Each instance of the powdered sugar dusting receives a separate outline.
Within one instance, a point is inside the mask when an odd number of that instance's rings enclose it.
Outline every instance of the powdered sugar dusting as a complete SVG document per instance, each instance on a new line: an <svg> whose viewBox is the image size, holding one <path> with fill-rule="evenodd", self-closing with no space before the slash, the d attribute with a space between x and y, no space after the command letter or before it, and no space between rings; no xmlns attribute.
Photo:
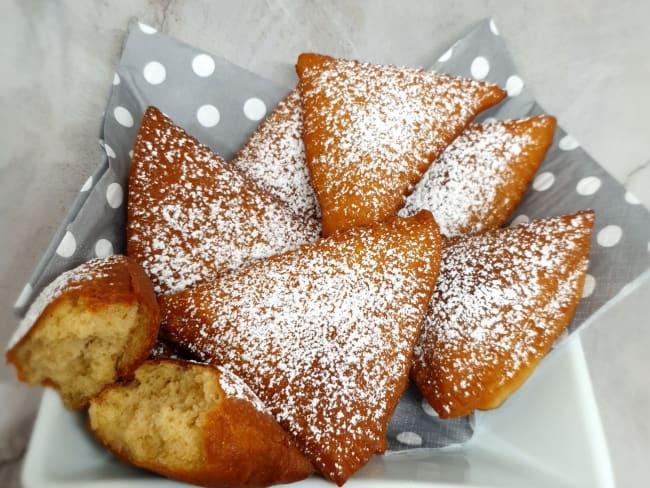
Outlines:
<svg viewBox="0 0 650 488"><path fill-rule="evenodd" d="M167 337L201 358L222 364L244 379L326 476L335 480L343 480L367 461L372 454L383 449L388 420L404 387L412 350L435 278L439 249L434 224L423 225L401 219L372 229L357 229L352 233L336 236L254 265L240 272L226 275L213 284L207 284L161 300L164 320L163 331Z"/></svg>
<svg viewBox="0 0 650 488"><path fill-rule="evenodd" d="M414 351L413 376L425 395L442 416L451 412L469 413L487 389L506 381L534 358L540 358L568 323L559 323L557 319L560 310L568 306L576 297L575 283L586 270L586 263L594 212L581 212L574 215L539 221L468 237L451 239L443 250L440 273L418 343ZM563 286L568 282L575 286Z"/></svg>
<svg viewBox="0 0 650 488"><path fill-rule="evenodd" d="M498 102L504 93L493 85L420 70L376 65L318 56L313 66L301 67L301 59L298 64L304 114L304 138L309 169L322 211L324 229L328 228L328 219L334 218L355 224L360 219L365 222L380 221L395 214L428 166L480 111Z"/></svg>
<svg viewBox="0 0 650 488"><path fill-rule="evenodd" d="M99 258L91 260L71 270L64 272L52 281L39 295L34 301L28 310L9 342L7 349L14 347L29 331L49 304L66 292L77 290L81 288L89 282L94 280L108 277L107 269L124 260L125 256L113 255L106 258Z"/></svg>
<svg viewBox="0 0 650 488"><path fill-rule="evenodd" d="M270 413L259 397L244 383L245 382L226 368L221 366L216 366L220 373L219 382L221 387L228 396L247 401L253 405L258 411L265 413Z"/></svg>
<svg viewBox="0 0 650 488"><path fill-rule="evenodd" d="M474 233L491 228L500 227L515 208L538 167L552 138L554 120L549 117L536 117L528 119L503 122L499 121L483 124L473 124L456 139L429 168L406 201L405 207L398 214L403 216L411 215L422 209L429 209L435 217L442 234L449 237L465 233Z"/></svg>
<svg viewBox="0 0 650 488"><path fill-rule="evenodd" d="M279 200L259 188L242 174L176 126L155 108L149 108L145 115L135 146L132 171L129 183L129 216L127 228L128 253L136 258L151 278L157 293L177 292L202 281L212 279L227 270L240 268L253 262L300 246L318 237L318 228L296 216Z"/></svg>
<svg viewBox="0 0 650 488"><path fill-rule="evenodd" d="M294 213L304 217L316 226L320 226L320 208L309 179L308 169L305 162L304 144L302 138L302 109L299 90L296 88L282 101L257 129L231 162L259 186L285 202Z"/></svg>

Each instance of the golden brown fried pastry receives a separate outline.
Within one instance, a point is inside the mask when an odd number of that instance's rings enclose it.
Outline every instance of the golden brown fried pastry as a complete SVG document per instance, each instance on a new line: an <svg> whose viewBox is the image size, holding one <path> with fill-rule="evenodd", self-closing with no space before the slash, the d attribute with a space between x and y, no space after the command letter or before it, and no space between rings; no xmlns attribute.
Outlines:
<svg viewBox="0 0 650 488"><path fill-rule="evenodd" d="M556 123L555 118L550 116L539 116L520 120L498 121L490 123L470 125L442 154L429 168L406 201L405 207L398 213L403 216L410 215L424 209L431 210L440 228L441 234L448 237L469 233L475 233L500 227L506 222L519 203L552 142Z"/></svg>
<svg viewBox="0 0 650 488"><path fill-rule="evenodd" d="M439 260L439 233L431 214L425 211L407 219L398 219L334 235L280 256L273 257L176 295L161 297L164 338L205 360L224 365L243 378L269 408L279 423L294 436L299 446L326 478L341 484L376 453L385 451L385 434L389 420L406 385L412 352L436 277Z"/></svg>
<svg viewBox="0 0 650 488"><path fill-rule="evenodd" d="M313 54L301 54L296 65L302 99L305 153L312 185L316 193L322 213L322 234L328 235L335 231L384 220L396 214L415 185L429 166L452 140L457 137L477 114L499 102L506 93L494 85L420 70L368 64Z"/></svg>
<svg viewBox="0 0 650 488"><path fill-rule="evenodd" d="M174 479L204 486L265 486L304 479L314 471L310 462L304 457L250 389L238 378L226 369L169 359L159 359L146 362L136 370L134 380L126 384L109 386L97 397L92 400L89 410L89 427L99 441L124 461Z"/></svg>
<svg viewBox="0 0 650 488"><path fill-rule="evenodd" d="M252 135L248 142L237 153L231 163L262 188L285 202L294 213L303 217L315 226L320 228L320 209L310 182L308 170L305 161L304 147L302 139L302 109L299 90L296 88L274 109Z"/></svg>
<svg viewBox="0 0 650 488"><path fill-rule="evenodd" d="M461 236L445 241L439 276L424 323L422 333L415 349L411 376L426 399L442 418L465 416L476 409L491 409L497 407L526 380L570 322L580 297L587 266L594 215L593 211L583 211L576 214L543 220L472 236Z"/></svg>
<svg viewBox="0 0 650 488"><path fill-rule="evenodd" d="M156 108L150 107L145 114L136 140L129 182L127 233L127 254L135 258L150 276L157 293L177 292L197 283L214 278L223 271L239 268L257 260L295 248L316 238L319 230L291 212L285 204L267 192L262 190L240 172L174 124Z"/></svg>
<svg viewBox="0 0 650 488"><path fill-rule="evenodd" d="M5 360L16 367L18 379L28 383L50 386L58 391L68 409L82 409L106 385L129 376L138 365L146 359L156 340L160 322L160 314L151 283L145 273L133 259L117 255L102 259L95 259L62 274L46 287L29 309L12 340Z"/></svg>

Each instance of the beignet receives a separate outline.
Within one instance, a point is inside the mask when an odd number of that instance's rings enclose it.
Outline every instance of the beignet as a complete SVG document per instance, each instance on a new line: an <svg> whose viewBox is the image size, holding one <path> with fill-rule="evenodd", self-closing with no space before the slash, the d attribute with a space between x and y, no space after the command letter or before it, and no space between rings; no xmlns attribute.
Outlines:
<svg viewBox="0 0 650 488"><path fill-rule="evenodd" d="M538 221L470 236L460 236L444 241L440 273L414 354L411 376L425 398L442 418L465 416L474 410L496 408L525 381L570 322L580 297L587 266L594 215L593 211L582 211L575 214Z"/></svg>
<svg viewBox="0 0 650 488"><path fill-rule="evenodd" d="M507 221L525 193L552 142L556 123L555 118L550 116L539 116L520 120L498 121L482 124L471 124L442 154L429 168L406 201L405 207L398 213L404 217L425 209L431 211L440 227L441 234L447 237L463 234L479 232L500 227Z"/></svg>
<svg viewBox="0 0 650 488"><path fill-rule="evenodd" d="M313 189L310 182L308 170L305 161L304 147L302 139L302 109L299 90L295 88L278 105L255 131L247 142L234 157L231 163L262 188L286 203L293 212L320 228L320 209Z"/></svg>
<svg viewBox="0 0 650 488"><path fill-rule="evenodd" d="M435 281L439 262L439 234L431 213L424 211L414 216L338 233L282 255L273 257L178 294L160 297L164 324L162 330L165 339L203 360L224 365L242 378L269 408L280 424L293 435L302 450L325 477L341 485L375 453L384 451L387 424L407 383L412 352Z"/></svg>
<svg viewBox="0 0 650 488"><path fill-rule="evenodd" d="M322 213L322 233L325 237L333 232L384 220L395 215L425 171L451 141L456 138L478 113L494 105L504 98L505 92L494 85L421 70L378 65L338 59L316 54L301 54L296 65L302 102L305 154L310 176Z"/></svg>
<svg viewBox="0 0 650 488"><path fill-rule="evenodd" d="M145 114L136 140L129 181L127 232L127 254L135 258L150 276L157 293L177 292L200 282L212 279L227 270L240 268L260 259L296 248L317 238L319 229L293 214L283 202L257 186L240 172L174 124L155 107L149 107Z"/></svg>

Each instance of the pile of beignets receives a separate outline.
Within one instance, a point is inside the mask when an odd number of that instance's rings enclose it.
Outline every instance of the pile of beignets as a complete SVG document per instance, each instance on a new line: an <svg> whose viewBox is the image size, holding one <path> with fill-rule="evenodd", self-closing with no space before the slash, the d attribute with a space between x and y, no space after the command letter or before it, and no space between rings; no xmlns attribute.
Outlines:
<svg viewBox="0 0 650 488"><path fill-rule="evenodd" d="M172 478L205 486L261 486L300 480L315 472L340 485L386 446L386 427L410 378L442 419L498 407L528 377L572 319L583 286L594 219L592 210L504 228L552 144L556 120L550 116L477 124L473 119L505 98L505 92L494 85L420 70L364 63L305 53L297 61L298 86L272 111L229 164L152 106L144 114L133 153L128 192L127 255L93 260L56 278L31 307L6 355L23 381L55 387L68 409L88 409L89 429L118 458Z"/></svg>

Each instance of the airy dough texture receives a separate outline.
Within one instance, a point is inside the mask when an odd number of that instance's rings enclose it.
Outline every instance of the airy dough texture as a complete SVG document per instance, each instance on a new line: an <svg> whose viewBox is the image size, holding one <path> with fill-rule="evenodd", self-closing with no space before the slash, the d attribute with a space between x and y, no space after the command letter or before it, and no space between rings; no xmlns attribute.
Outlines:
<svg viewBox="0 0 650 488"><path fill-rule="evenodd" d="M124 387L110 389L102 395L100 400L92 402L89 412L92 429L101 430L101 437L111 440L111 447L125 456L141 462L154 459L173 470L199 469L205 461L202 445L201 434L206 425L208 412L212 406L223 399L217 376L204 369L198 369L191 375L186 374L186 370L163 362L159 368L146 367L139 370L134 381Z"/></svg>
<svg viewBox="0 0 650 488"><path fill-rule="evenodd" d="M145 340L147 317L137 303L127 304L109 304L98 310L89 310L84 299L72 302L63 302L42 319L40 327L32 334L28 343L17 351L16 356L24 371L23 380L32 384L50 384L58 389L66 406L71 409L80 409L107 384L116 380L116 373L134 359L131 346Z"/></svg>
<svg viewBox="0 0 650 488"><path fill-rule="evenodd" d="M98 394L106 385L129 377L137 366L146 359L155 342L160 322L160 315L151 283L144 272L135 261L124 256L112 256L107 258L92 260L62 274L46 287L32 305L15 334L6 356L7 361L16 367L18 379L31 384L51 386L59 392L66 407L75 410L85 408L91 398Z"/></svg>
<svg viewBox="0 0 650 488"><path fill-rule="evenodd" d="M128 384L110 386L91 402L89 413L90 428L101 443L126 462L151 470L168 477L205 486L263 486L300 480L314 472L311 464L296 448L290 439L241 380L225 370L218 370L212 366L169 359L156 359L144 363L135 373L135 379Z"/></svg>

